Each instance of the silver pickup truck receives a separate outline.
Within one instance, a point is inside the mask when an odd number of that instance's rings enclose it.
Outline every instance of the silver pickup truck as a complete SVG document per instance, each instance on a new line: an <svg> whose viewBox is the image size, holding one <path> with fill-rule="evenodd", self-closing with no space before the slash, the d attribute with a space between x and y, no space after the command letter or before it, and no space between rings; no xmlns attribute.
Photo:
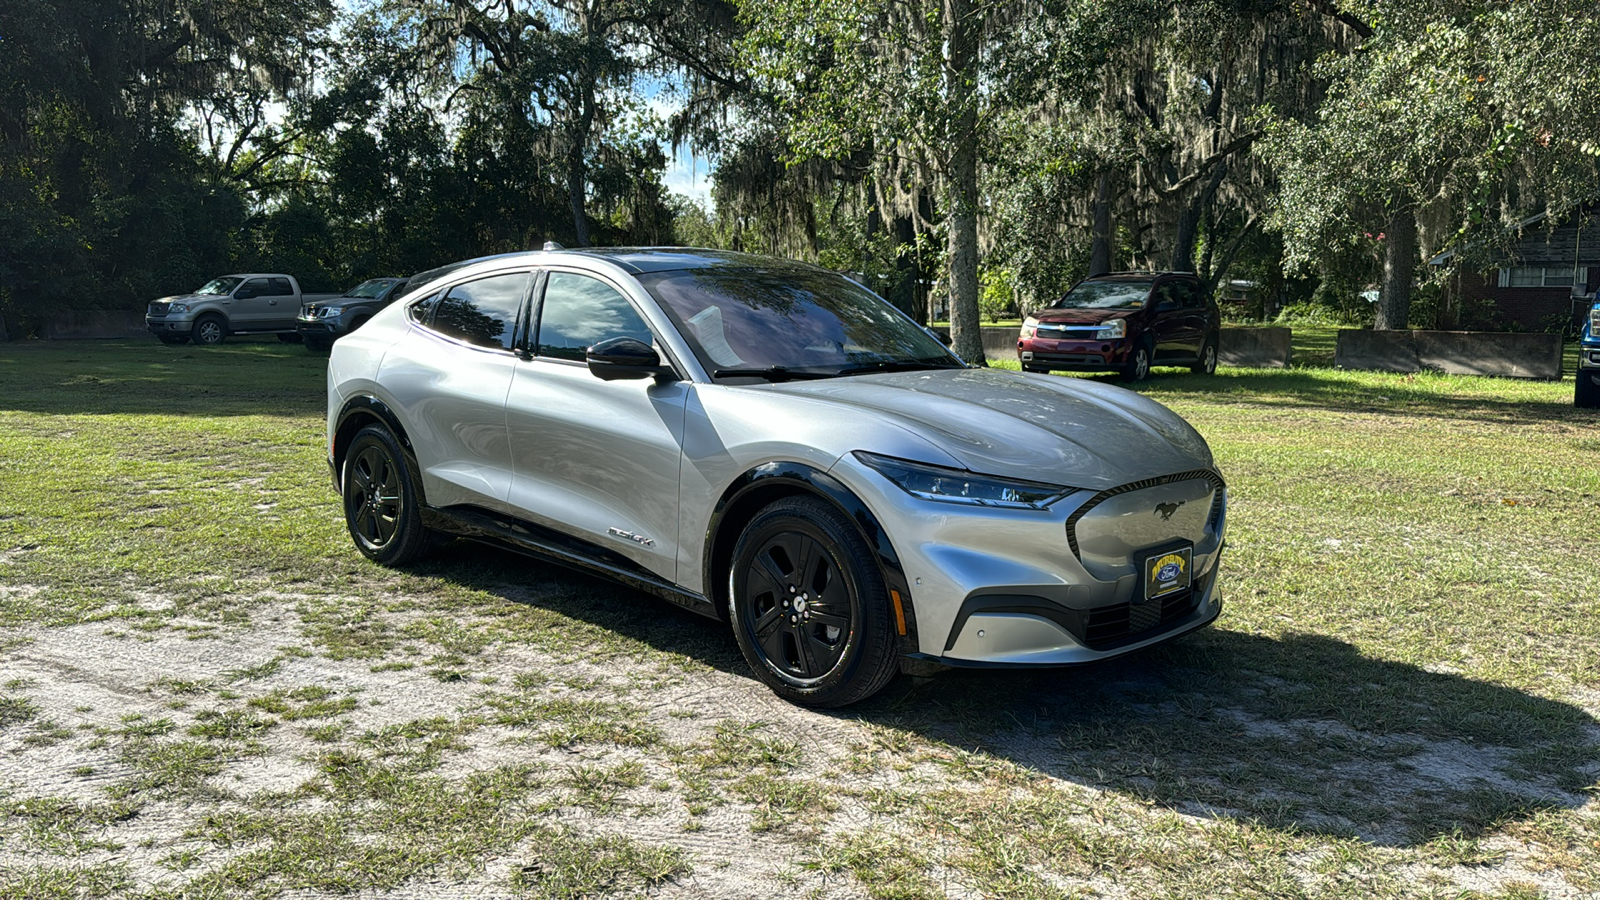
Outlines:
<svg viewBox="0 0 1600 900"><path fill-rule="evenodd" d="M332 294L303 295L294 276L271 273L249 273L219 276L192 293L161 298L149 304L146 317L147 328L165 344L183 344L191 340L200 345L218 345L230 334L277 333L281 339L292 340L296 333L296 319L304 303L329 298Z"/></svg>

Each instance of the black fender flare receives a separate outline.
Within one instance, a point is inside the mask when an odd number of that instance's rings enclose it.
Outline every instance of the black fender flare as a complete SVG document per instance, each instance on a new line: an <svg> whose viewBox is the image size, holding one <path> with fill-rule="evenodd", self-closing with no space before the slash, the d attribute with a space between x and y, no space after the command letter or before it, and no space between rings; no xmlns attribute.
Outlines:
<svg viewBox="0 0 1600 900"><path fill-rule="evenodd" d="M919 652L913 596L900 558L878 518L854 492L827 472L800 462L774 461L752 468L735 479L717 500L708 524L703 551L702 568L707 597L715 604L721 616L727 616L726 576L733 546L743 526L761 508L784 495L807 494L826 500L850 518L873 549L891 601L902 655Z"/></svg>
<svg viewBox="0 0 1600 900"><path fill-rule="evenodd" d="M336 489L343 490L340 483L341 465L345 449L353 437L368 420L375 418L383 422L406 450L409 456L415 454L408 433L393 410L381 400L371 395L361 394L347 399L342 407L336 420L329 446L328 461Z"/></svg>

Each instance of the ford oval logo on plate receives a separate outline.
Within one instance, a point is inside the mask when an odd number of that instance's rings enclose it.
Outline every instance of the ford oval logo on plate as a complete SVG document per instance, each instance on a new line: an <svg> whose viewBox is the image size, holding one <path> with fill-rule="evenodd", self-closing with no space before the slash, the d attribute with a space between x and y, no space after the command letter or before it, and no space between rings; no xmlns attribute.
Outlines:
<svg viewBox="0 0 1600 900"><path fill-rule="evenodd" d="M1146 558L1144 567L1145 599L1155 599L1190 588L1192 578L1192 546L1154 554Z"/></svg>

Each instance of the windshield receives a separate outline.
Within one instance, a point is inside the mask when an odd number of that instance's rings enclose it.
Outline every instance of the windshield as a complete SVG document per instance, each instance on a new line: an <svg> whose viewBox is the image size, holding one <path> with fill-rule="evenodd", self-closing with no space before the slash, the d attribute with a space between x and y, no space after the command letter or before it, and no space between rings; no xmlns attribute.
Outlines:
<svg viewBox="0 0 1600 900"><path fill-rule="evenodd" d="M202 295L228 295L244 279L237 277L225 276L211 280L194 293Z"/></svg>
<svg viewBox="0 0 1600 900"><path fill-rule="evenodd" d="M964 366L933 335L871 292L841 276L819 270L748 268L691 269L644 275L639 280L668 311L702 363L715 377L828 377L856 372Z"/></svg>
<svg viewBox="0 0 1600 900"><path fill-rule="evenodd" d="M1082 282L1050 307L1056 309L1097 309L1136 310L1142 308L1151 288L1152 282Z"/></svg>
<svg viewBox="0 0 1600 900"><path fill-rule="evenodd" d="M385 279L373 279L364 282L356 287L346 292L343 296L353 298L374 299L380 296L393 282Z"/></svg>

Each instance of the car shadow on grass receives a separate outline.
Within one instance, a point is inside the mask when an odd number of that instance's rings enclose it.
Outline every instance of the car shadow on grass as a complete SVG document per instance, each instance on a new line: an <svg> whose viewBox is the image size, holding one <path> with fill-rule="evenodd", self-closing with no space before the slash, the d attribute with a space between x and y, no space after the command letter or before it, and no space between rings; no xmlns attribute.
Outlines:
<svg viewBox="0 0 1600 900"><path fill-rule="evenodd" d="M1345 379L1340 372L1327 370L1285 369L1240 371L1210 376L1171 372L1155 372L1148 381L1134 384L1108 376L1081 376L1132 389L1165 403L1190 397L1212 402L1281 409L1310 409L1354 413L1390 413L1414 417L1515 425L1600 423L1600 414L1572 406L1569 387L1564 398L1556 402L1498 397L1488 394L1446 394L1427 385L1419 386L1405 374L1392 374L1382 383Z"/></svg>
<svg viewBox="0 0 1600 900"><path fill-rule="evenodd" d="M1270 827L1358 839L1382 846L1416 846L1440 838L1475 837L1546 810L1581 808L1600 777L1600 724L1582 708L1504 686L1364 655L1353 645L1321 635L1256 636L1214 627L1165 645L1108 662L1057 670L952 670L927 678L900 677L880 694L854 707L821 713L796 709L797 717L823 715L897 730L939 746L988 755L1042 776L1113 791L1189 815L1255 821ZM501 551L457 541L431 569L433 574L602 628L661 652L688 657L723 672L754 679L725 626L637 592ZM557 588L533 592L508 587L531 579Z"/></svg>

